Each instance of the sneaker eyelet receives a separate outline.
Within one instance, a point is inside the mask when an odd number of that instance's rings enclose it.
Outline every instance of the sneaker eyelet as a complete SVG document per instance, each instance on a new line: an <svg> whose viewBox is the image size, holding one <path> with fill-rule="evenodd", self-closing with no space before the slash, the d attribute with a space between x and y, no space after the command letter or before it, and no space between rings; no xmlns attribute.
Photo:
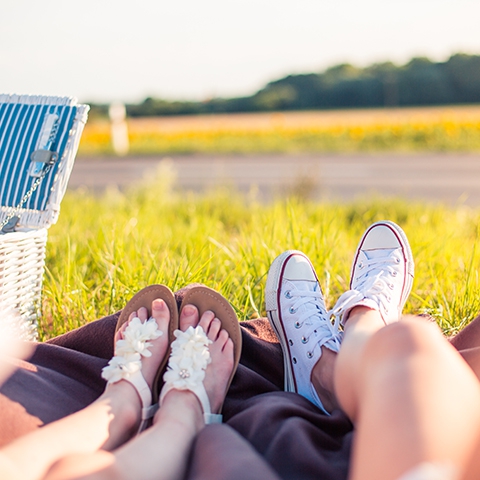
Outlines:
<svg viewBox="0 0 480 480"><path fill-rule="evenodd" d="M290 346L293 346L293 340L289 339L289 341L288 341Z"/></svg>
<svg viewBox="0 0 480 480"><path fill-rule="evenodd" d="M302 335L301 342L304 344L308 343L309 340L310 339L305 337L303 336Z"/></svg>
<svg viewBox="0 0 480 480"><path fill-rule="evenodd" d="M291 293L288 289L288 291L286 291L284 295L287 299L291 299L292 297Z"/></svg>
<svg viewBox="0 0 480 480"><path fill-rule="evenodd" d="M293 357L292 360L294 364L297 364L297 360L296 357Z"/></svg>
<svg viewBox="0 0 480 480"><path fill-rule="evenodd" d="M396 277L398 273L397 271L394 271L390 274L394 277Z"/></svg>
<svg viewBox="0 0 480 480"><path fill-rule="evenodd" d="M297 310L292 307L289 308L289 313L291 314L295 314Z"/></svg>
<svg viewBox="0 0 480 480"><path fill-rule="evenodd" d="M363 269L364 265L363 262L359 262L358 267L358 269Z"/></svg>
<svg viewBox="0 0 480 480"><path fill-rule="evenodd" d="M309 351L308 353L307 351L307 356L310 360L313 356L313 353Z"/></svg>
<svg viewBox="0 0 480 480"><path fill-rule="evenodd" d="M395 260L396 263L399 264L400 264L401 261L400 258L396 257Z"/></svg>
<svg viewBox="0 0 480 480"><path fill-rule="evenodd" d="M388 303L389 302L391 302L391 296L387 296Z"/></svg>
<svg viewBox="0 0 480 480"><path fill-rule="evenodd" d="M294 325L296 329L297 329L301 328L302 324L298 321L296 321Z"/></svg>
<svg viewBox="0 0 480 480"><path fill-rule="evenodd" d="M390 283L391 284L388 284L389 287L392 291L394 289L394 285Z"/></svg>

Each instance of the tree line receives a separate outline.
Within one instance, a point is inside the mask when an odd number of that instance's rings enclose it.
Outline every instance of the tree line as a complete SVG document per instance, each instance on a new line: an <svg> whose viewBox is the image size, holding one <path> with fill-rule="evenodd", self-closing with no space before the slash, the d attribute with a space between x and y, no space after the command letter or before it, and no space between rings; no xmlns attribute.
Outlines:
<svg viewBox="0 0 480 480"><path fill-rule="evenodd" d="M205 101L174 101L149 97L139 104L130 104L126 106L128 116L147 116L272 111L322 109L417 106L451 104L467 104L480 102L480 55L454 54L446 62L434 62L424 57L411 59L406 65L398 66L390 62L381 63L361 68L346 63L332 67L320 73L314 73L291 75L271 82L251 96L232 98L215 98Z"/></svg>

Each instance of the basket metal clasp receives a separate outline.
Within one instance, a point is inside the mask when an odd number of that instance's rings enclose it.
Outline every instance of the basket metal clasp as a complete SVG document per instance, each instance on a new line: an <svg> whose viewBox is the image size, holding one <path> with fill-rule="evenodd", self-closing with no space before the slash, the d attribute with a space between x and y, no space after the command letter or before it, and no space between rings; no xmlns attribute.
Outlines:
<svg viewBox="0 0 480 480"><path fill-rule="evenodd" d="M40 149L33 152L30 157L32 163L31 164L29 172L29 175L33 177L39 177L42 173L46 165L53 165L57 161L58 157L58 153L53 151L42 149Z"/></svg>
<svg viewBox="0 0 480 480"><path fill-rule="evenodd" d="M0 233L3 234L15 232L15 229L19 221L20 217L15 215L14 215L8 219L7 220L2 226Z"/></svg>
<svg viewBox="0 0 480 480"><path fill-rule="evenodd" d="M55 113L50 113L45 116L36 149L30 156L31 164L29 168L28 174L33 177L41 177L44 171L48 165L52 165L58 160L58 154L52 150L57 135L59 124L58 126L59 115Z"/></svg>

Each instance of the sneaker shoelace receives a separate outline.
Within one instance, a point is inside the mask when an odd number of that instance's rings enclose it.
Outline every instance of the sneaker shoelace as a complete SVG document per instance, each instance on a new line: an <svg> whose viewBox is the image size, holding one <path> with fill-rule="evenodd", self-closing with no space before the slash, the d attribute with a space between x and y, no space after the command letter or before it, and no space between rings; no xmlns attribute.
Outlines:
<svg viewBox="0 0 480 480"><path fill-rule="evenodd" d="M334 352L338 352L341 344L342 333L339 328L339 319L335 318L335 323L332 324L329 318L328 312L320 306L324 305L324 300L321 291L297 290L285 292L287 297L295 300L289 311L291 314L295 314L301 306L305 306L305 310L298 317L294 325L296 329L304 328L301 342L307 344L312 336L315 337L315 342L307 354L312 358L315 348L325 346Z"/></svg>
<svg viewBox="0 0 480 480"><path fill-rule="evenodd" d="M333 309L328 313L335 317L336 321L341 319L344 313L357 304L367 298L373 301L378 305L380 313L387 315L389 314L389 305L392 299L390 292L395 288L394 284L388 281L388 276L397 277L397 272L393 266L398 265L401 261L400 257L396 254L397 249L394 249L386 256L369 259L366 264L362 261L357 267L357 274L354 280L356 284L356 288L348 291L341 295ZM358 273L359 269L362 273Z"/></svg>

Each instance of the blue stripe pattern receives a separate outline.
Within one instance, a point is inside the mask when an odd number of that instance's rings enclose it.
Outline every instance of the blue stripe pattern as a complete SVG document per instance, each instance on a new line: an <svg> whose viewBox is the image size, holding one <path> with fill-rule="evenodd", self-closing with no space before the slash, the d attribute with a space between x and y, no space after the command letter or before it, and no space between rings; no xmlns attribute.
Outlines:
<svg viewBox="0 0 480 480"><path fill-rule="evenodd" d="M36 147L42 128L45 116L52 113L59 115L58 131L52 150L58 153L58 160L51 170L45 177L33 195L22 208L40 211L45 211L58 167L67 143L70 131L73 125L77 109L75 106L53 105L37 105L17 103L0 103L0 205L4 207L16 207L36 179L27 174L31 163L30 157Z"/></svg>

